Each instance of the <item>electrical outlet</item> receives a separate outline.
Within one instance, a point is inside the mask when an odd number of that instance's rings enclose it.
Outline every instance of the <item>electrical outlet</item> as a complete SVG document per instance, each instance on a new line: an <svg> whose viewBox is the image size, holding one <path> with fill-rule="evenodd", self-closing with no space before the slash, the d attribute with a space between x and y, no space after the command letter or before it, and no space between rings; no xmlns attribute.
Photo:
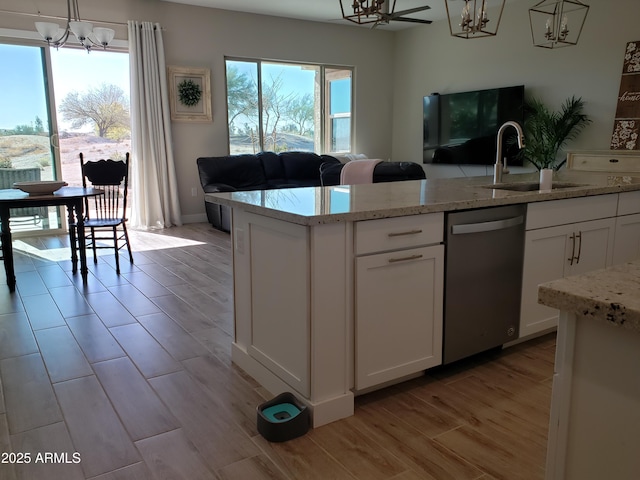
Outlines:
<svg viewBox="0 0 640 480"><path fill-rule="evenodd" d="M197 191L196 187L192 187L191 192L192 197L196 197L197 195Z"/></svg>
<svg viewBox="0 0 640 480"><path fill-rule="evenodd" d="M234 233L235 247L237 253L240 254L244 254L245 241L244 236L244 230L240 228L236 228Z"/></svg>

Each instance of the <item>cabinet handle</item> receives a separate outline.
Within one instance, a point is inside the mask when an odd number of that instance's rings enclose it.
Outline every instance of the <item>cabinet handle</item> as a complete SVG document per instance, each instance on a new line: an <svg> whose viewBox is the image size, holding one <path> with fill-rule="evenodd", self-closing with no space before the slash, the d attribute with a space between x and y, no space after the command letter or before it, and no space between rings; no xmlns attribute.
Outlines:
<svg viewBox="0 0 640 480"><path fill-rule="evenodd" d="M412 230L403 232L396 232L388 233L388 237L393 237L411 235L418 234L422 233L423 229L416 229Z"/></svg>
<svg viewBox="0 0 640 480"><path fill-rule="evenodd" d="M578 244L578 253L576 258L575 256L576 261L576 264L578 264L580 260L581 254L581 246L582 242L581 231L579 231L576 237L579 243Z"/></svg>
<svg viewBox="0 0 640 480"><path fill-rule="evenodd" d="M572 241L572 250L571 255L568 259L568 260L570 263L570 265L573 265L573 262L575 258L575 251L576 241L575 243L576 237L575 233L576 232L572 233L570 237Z"/></svg>
<svg viewBox="0 0 640 480"><path fill-rule="evenodd" d="M398 258L392 258L388 259L388 263L392 263L406 261L418 259L422 258L424 256L421 254L415 254L410 256Z"/></svg>

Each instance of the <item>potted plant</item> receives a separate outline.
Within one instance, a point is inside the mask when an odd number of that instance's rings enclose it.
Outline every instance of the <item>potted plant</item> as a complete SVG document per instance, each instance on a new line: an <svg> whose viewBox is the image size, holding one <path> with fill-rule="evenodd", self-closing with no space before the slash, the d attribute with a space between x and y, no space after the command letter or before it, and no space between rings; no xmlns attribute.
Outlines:
<svg viewBox="0 0 640 480"><path fill-rule="evenodd" d="M559 111L552 111L538 99L532 98L525 102L525 120L524 124L525 146L519 153L539 170L548 169L558 170L565 162L566 158L559 161L558 156L561 148L570 140L575 139L578 135L591 121L583 111L584 103L581 98L573 96L564 102Z"/></svg>

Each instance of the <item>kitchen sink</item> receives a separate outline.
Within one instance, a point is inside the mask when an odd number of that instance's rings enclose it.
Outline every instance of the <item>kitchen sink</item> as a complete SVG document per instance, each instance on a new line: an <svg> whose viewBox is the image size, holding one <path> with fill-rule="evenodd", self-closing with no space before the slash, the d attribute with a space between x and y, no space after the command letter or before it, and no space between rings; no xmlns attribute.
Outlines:
<svg viewBox="0 0 640 480"><path fill-rule="evenodd" d="M540 190L540 184L537 182L532 182L530 183L507 183L487 185L483 185L483 188L525 192L530 191L536 191ZM552 183L552 189L558 189L578 187L588 186L583 184L556 182Z"/></svg>

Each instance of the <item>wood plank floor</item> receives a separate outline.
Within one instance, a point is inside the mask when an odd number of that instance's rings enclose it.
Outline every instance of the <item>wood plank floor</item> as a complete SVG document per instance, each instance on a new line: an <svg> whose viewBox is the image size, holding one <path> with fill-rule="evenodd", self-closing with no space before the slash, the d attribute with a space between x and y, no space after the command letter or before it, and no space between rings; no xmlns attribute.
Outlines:
<svg viewBox="0 0 640 480"><path fill-rule="evenodd" d="M153 233L132 232L135 266L121 259L122 275L115 274L112 252L103 251L96 266L91 261L89 280L85 286L71 271L66 236L14 240L18 292L12 294L0 283L0 453L30 454L31 463L0 463L0 480L81 479L107 480L148 479L214 479L237 480L287 479L438 480L543 479L556 336L550 335L502 351L486 353L447 367L432 369L423 377L357 398L355 416L312 430L300 439L278 444L267 443L255 430L255 406L271 397L250 377L230 362L233 329L232 284L229 236L201 223ZM16 459L5 454L0 461Z"/></svg>

